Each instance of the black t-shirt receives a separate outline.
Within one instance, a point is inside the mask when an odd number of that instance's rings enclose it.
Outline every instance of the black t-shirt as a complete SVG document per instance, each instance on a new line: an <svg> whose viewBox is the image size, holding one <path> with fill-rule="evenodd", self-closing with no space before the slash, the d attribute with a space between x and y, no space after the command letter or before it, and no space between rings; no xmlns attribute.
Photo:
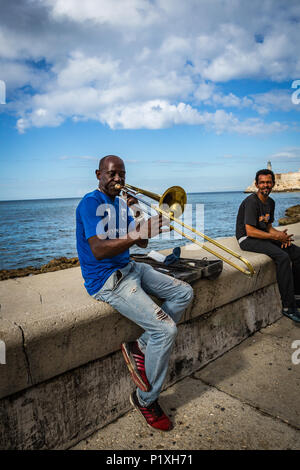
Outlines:
<svg viewBox="0 0 300 470"><path fill-rule="evenodd" d="M236 224L236 237L238 241L242 237L247 236L246 231L245 225L247 224L253 226L258 229L266 232L268 224L274 223L274 216L275 202L272 198L268 197L266 204L263 204L259 198L256 194L251 194L240 205L237 217Z"/></svg>

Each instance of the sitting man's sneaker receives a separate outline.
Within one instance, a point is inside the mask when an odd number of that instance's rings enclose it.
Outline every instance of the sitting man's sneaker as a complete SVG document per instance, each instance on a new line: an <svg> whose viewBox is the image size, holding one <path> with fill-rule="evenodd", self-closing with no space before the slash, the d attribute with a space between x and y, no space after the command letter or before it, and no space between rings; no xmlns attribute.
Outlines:
<svg viewBox="0 0 300 470"><path fill-rule="evenodd" d="M288 308L283 308L282 313L284 315L293 321L298 322L300 322L300 309L296 307L290 307Z"/></svg>
<svg viewBox="0 0 300 470"><path fill-rule="evenodd" d="M136 392L135 390L130 397L130 401L133 406L137 409L145 420L148 426L155 430L162 431L167 432L165 431L170 431L173 427L172 423L168 417L164 412L160 406L157 400L147 407L140 405Z"/></svg>
<svg viewBox="0 0 300 470"><path fill-rule="evenodd" d="M128 367L134 382L139 389L147 393L150 390L151 386L148 381L146 374L145 367L145 357L138 345L137 341L133 341L135 342L122 343L121 348L125 361Z"/></svg>

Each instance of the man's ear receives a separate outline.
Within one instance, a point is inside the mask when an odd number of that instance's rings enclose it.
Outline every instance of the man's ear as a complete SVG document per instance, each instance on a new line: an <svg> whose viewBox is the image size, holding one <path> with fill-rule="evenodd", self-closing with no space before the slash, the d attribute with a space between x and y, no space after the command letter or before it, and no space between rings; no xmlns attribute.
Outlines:
<svg viewBox="0 0 300 470"><path fill-rule="evenodd" d="M96 176L99 181L100 178L101 170L97 169L95 171Z"/></svg>

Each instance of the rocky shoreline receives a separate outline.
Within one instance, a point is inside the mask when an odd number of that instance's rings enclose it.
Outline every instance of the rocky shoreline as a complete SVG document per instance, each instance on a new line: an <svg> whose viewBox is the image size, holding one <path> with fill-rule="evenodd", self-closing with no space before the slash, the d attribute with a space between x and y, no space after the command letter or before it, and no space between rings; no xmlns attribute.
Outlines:
<svg viewBox="0 0 300 470"><path fill-rule="evenodd" d="M300 205L296 205L288 208L285 212L285 217L279 219L278 221L279 225L286 225L293 224L299 222L300 222Z"/></svg>
<svg viewBox="0 0 300 470"><path fill-rule="evenodd" d="M74 267L79 266L79 261L77 257L72 258L60 257L61 258L56 258L52 260L47 264L43 265L39 268L35 268L32 266L22 268L6 270L0 270L0 281L9 279L13 278L22 277L49 272L66 269Z"/></svg>

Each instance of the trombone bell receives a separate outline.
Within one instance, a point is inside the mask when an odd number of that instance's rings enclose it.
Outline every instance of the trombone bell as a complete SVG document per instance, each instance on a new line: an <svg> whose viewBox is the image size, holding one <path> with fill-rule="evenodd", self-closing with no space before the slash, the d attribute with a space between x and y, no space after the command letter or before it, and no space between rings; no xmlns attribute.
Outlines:
<svg viewBox="0 0 300 470"><path fill-rule="evenodd" d="M172 213L174 217L179 217L183 214L187 200L186 192L179 186L172 186L165 191L159 200L159 208L163 210L166 209Z"/></svg>
<svg viewBox="0 0 300 470"><path fill-rule="evenodd" d="M121 185L116 185L116 189L128 190L135 193L133 196L136 194L141 194L157 201L160 209L172 213L174 217L179 217L183 214L187 200L186 192L182 187L178 186L173 186L169 188L161 195L127 184L122 188Z"/></svg>

